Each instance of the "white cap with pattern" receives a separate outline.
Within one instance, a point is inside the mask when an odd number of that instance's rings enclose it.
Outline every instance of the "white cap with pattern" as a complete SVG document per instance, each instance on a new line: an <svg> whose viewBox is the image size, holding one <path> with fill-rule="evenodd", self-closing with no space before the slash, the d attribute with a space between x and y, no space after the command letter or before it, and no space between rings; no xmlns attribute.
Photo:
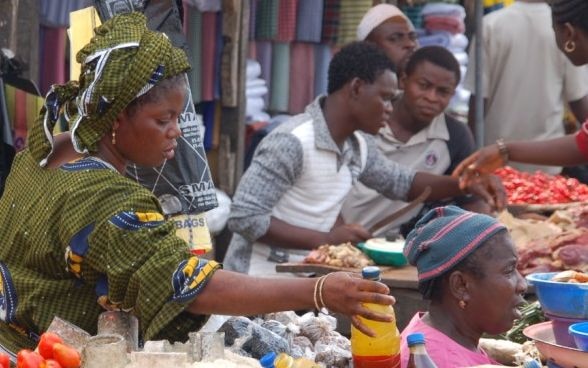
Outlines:
<svg viewBox="0 0 588 368"><path fill-rule="evenodd" d="M387 20L394 17L401 17L405 19L412 28L414 28L410 20L400 9L393 5L389 4L378 4L366 12L359 24L357 28L357 38L359 41L363 41L367 38L371 31Z"/></svg>

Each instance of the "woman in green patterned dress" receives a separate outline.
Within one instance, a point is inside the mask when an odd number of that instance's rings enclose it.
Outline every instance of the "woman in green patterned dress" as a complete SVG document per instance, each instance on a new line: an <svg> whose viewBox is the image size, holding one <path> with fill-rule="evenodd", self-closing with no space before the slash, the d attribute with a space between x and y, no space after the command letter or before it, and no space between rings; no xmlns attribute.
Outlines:
<svg viewBox="0 0 588 368"><path fill-rule="evenodd" d="M297 310L325 306L333 311L352 316L353 323L365 330L356 316L388 321L392 317L371 312L362 306L362 302L390 304L395 301L384 284L364 280L342 272L334 273L317 288L317 279L264 279L223 271L218 263L193 256L185 242L176 236L173 224L165 221L158 201L149 191L122 175L128 162L155 167L173 157L177 139L180 135L178 116L183 110L187 87L185 72L189 67L185 54L172 46L164 34L147 30L144 15L134 13L115 17L96 29L96 36L76 55L83 68L79 81L51 87L37 122L30 130L28 148L16 156L0 205L0 349L11 352L34 346L39 335L45 330L56 315L94 334L99 314L105 310L127 310L139 318L141 339L186 340L188 332L198 330L209 314L250 315L283 310ZM50 132L61 117L69 121L71 134L54 139ZM56 142L70 136L72 152L56 147Z"/></svg>

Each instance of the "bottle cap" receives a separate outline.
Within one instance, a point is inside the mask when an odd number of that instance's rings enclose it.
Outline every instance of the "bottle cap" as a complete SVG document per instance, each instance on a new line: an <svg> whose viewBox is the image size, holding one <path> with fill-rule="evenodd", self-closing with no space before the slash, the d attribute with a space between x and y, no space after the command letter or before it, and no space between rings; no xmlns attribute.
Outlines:
<svg viewBox="0 0 588 368"><path fill-rule="evenodd" d="M408 346L412 346L418 344L424 344L425 342L425 337L423 333L417 332L415 333L413 333L407 336L407 342Z"/></svg>
<svg viewBox="0 0 588 368"><path fill-rule="evenodd" d="M379 267L375 266L367 266L362 269L362 276L364 279L375 280L380 280L380 275L381 271Z"/></svg>
<svg viewBox="0 0 588 368"><path fill-rule="evenodd" d="M270 368L274 367L274 362L276 357L276 353L274 352L269 352L261 358L259 362L260 362L261 366L265 368Z"/></svg>

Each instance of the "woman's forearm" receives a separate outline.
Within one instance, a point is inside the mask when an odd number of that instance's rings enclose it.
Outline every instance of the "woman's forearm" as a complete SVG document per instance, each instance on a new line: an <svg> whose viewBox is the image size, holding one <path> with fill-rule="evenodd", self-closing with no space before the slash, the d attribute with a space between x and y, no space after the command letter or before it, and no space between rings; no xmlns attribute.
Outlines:
<svg viewBox="0 0 588 368"><path fill-rule="evenodd" d="M314 308L313 293L316 279L308 278L259 278L222 270L218 270L201 292L188 307L187 311L196 314L252 315L280 311L310 309Z"/></svg>
<svg viewBox="0 0 588 368"><path fill-rule="evenodd" d="M509 161L532 164L559 166L574 166L586 163L586 159L578 149L574 135L567 135L563 137L544 141L527 141L507 142L506 145L508 149Z"/></svg>

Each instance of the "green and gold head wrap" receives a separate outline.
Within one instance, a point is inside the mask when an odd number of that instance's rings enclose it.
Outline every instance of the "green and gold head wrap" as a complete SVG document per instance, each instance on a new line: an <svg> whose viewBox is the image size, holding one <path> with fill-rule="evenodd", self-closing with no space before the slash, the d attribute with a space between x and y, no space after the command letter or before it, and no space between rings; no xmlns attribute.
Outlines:
<svg viewBox="0 0 588 368"><path fill-rule="evenodd" d="M52 130L61 113L69 123L74 147L80 153L93 152L97 151L97 144L103 135L109 132L116 117L135 98L145 93L159 81L179 74L188 70L190 66L184 51L173 46L163 33L152 31L147 28L145 15L139 13L129 13L113 17L95 30L95 35L85 47L77 53L76 59L81 65L81 74L78 82L72 81L64 85L53 85L47 96L39 117L29 134L29 148L33 156L44 166L53 146Z"/></svg>

